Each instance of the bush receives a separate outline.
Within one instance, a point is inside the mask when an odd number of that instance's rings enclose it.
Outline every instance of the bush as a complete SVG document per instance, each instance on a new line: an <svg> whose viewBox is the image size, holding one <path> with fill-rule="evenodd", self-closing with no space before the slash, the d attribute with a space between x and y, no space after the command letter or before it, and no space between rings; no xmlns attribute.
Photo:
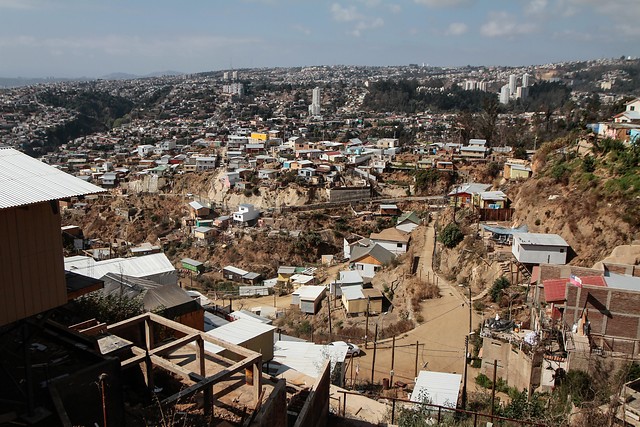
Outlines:
<svg viewBox="0 0 640 427"><path fill-rule="evenodd" d="M585 157L584 156L582 164L582 168L584 172L590 173L595 171L595 158L589 155Z"/></svg>
<svg viewBox="0 0 640 427"><path fill-rule="evenodd" d="M508 288L510 284L508 280L504 275L495 280L490 291L490 295L493 302L497 302L503 289Z"/></svg>
<svg viewBox="0 0 640 427"><path fill-rule="evenodd" d="M476 385L477 384L484 388L490 389L492 386L492 381L485 375L481 373L475 378Z"/></svg>
<svg viewBox="0 0 640 427"><path fill-rule="evenodd" d="M448 224L438 236L438 240L445 246L449 248L453 248L459 244L463 240L464 236L459 226L453 222Z"/></svg>

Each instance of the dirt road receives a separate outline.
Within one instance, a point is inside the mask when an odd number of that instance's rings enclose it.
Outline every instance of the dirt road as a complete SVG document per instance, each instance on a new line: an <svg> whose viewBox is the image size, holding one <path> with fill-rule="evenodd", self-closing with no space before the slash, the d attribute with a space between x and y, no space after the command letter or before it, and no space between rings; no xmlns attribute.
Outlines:
<svg viewBox="0 0 640 427"><path fill-rule="evenodd" d="M464 352L465 336L469 330L469 311L468 298L461 295L467 288L460 288L449 283L441 277L437 277L437 283L440 289L441 298L423 302L421 313L425 321L413 330L396 338L393 381L412 383L415 377L417 356L417 370L429 370L453 373L462 373L464 365ZM428 278L433 281L436 276L432 268L432 257L434 245L434 228L431 224L425 228L415 230L426 234L423 239L424 243L420 256L419 270L422 278ZM377 344L375 366L373 377L375 382L381 382L383 378L391 378L392 339ZM370 344L368 349L364 349L363 355L355 360L354 377L359 381L371 381L374 347ZM468 388L472 390L473 379L477 374L468 372ZM474 329L482 319L473 312L472 325ZM375 320L380 324L384 324L384 315ZM352 378L349 371L346 378ZM416 353L416 341L419 345Z"/></svg>

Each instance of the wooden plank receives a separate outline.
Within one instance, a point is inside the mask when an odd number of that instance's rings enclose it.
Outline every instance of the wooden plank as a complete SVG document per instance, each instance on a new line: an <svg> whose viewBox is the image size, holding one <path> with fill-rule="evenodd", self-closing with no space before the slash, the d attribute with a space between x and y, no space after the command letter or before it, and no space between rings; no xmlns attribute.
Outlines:
<svg viewBox="0 0 640 427"><path fill-rule="evenodd" d="M144 321L148 317L150 313L144 313L137 316L107 326L107 330L112 333L117 330L122 329L133 326Z"/></svg>
<svg viewBox="0 0 640 427"><path fill-rule="evenodd" d="M202 338L206 341L220 346L230 351L245 357L250 357L259 354L243 347L222 341L203 333L201 333ZM165 318L153 313L148 313L149 316L156 322L160 324L171 328L177 331L187 334L191 334L196 330L194 329L171 320Z"/></svg>
<svg viewBox="0 0 640 427"><path fill-rule="evenodd" d="M142 351L142 353L121 362L121 369L124 369L123 370L135 365L139 365L140 363L144 362L146 356L146 352L138 347L131 347L131 350L138 349Z"/></svg>
<svg viewBox="0 0 640 427"><path fill-rule="evenodd" d="M3 283L0 287L0 326L13 322L17 319L16 309L15 290L17 286L17 278L11 263L11 257L12 247L9 237L9 217L12 213L12 210L4 209L0 211L0 236L5 236L6 241L0 245L0 283Z"/></svg>
<svg viewBox="0 0 640 427"><path fill-rule="evenodd" d="M157 365L167 370L183 377L194 382L202 381L205 377L163 358L160 356L154 355L150 356L152 362ZM144 350L138 347L133 347L132 352L138 356L135 357L143 357L147 354Z"/></svg>
<svg viewBox="0 0 640 427"><path fill-rule="evenodd" d="M27 318L27 311L25 306L24 271L21 267L21 260L20 253L21 249L17 218L19 208L14 208L10 213L7 231L9 246L11 248L10 255L9 269L14 271L14 292L15 320Z"/></svg>
<svg viewBox="0 0 640 427"><path fill-rule="evenodd" d="M248 358L235 364L228 368L226 368L215 374L207 377L198 383L186 388L171 396L170 396L162 401L163 406L172 404L197 392L210 385L223 380L250 365L256 363L256 361L260 359L260 354L256 357Z"/></svg>
<svg viewBox="0 0 640 427"><path fill-rule="evenodd" d="M72 424L68 415L64 407L64 405L58 391L56 386L50 383L48 388L55 408L63 427L72 427Z"/></svg>
<svg viewBox="0 0 640 427"><path fill-rule="evenodd" d="M199 338L199 334L192 334L175 340L149 351L149 354L154 355L160 355L171 351L177 348L182 347L193 341L195 341Z"/></svg>

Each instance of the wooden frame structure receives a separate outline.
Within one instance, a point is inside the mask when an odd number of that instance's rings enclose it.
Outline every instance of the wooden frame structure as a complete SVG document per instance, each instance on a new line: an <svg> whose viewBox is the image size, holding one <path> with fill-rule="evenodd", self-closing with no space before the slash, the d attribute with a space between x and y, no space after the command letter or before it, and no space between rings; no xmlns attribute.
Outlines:
<svg viewBox="0 0 640 427"><path fill-rule="evenodd" d="M224 380L241 371L245 371L246 385L253 385L254 395L254 402L257 408L261 401L261 377L262 355L248 349L213 338L205 333L152 313L146 313L108 326L106 330L117 335L117 331L121 331L133 327L144 326L144 343L138 345L134 344L131 349L134 356L120 362L122 370L135 366L144 365L143 373L147 387L153 389L153 367L157 366L195 383L164 399L160 402L163 407L172 405L201 391L204 393L204 408L207 415L213 413L213 386L217 383ZM194 372L161 356L191 343L196 343L196 360L199 372ZM154 341L154 328L158 326L167 328L180 337L158 346ZM221 369L213 375L207 376L206 367L206 355L218 359L230 365ZM205 341L223 348L234 355L233 360L217 355L205 352Z"/></svg>

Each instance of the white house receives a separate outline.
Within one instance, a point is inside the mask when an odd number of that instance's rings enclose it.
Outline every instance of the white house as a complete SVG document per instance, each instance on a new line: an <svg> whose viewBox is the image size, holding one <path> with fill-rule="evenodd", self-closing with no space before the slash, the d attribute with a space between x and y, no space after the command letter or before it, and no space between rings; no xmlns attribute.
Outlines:
<svg viewBox="0 0 640 427"><path fill-rule="evenodd" d="M373 233L369 236L371 241L377 243L394 254L398 255L406 253L409 245L410 238L410 234L396 228L389 228L377 233Z"/></svg>
<svg viewBox="0 0 640 427"><path fill-rule="evenodd" d="M216 165L216 157L197 157L195 158L196 166L196 171L201 171L215 169Z"/></svg>
<svg viewBox="0 0 640 427"><path fill-rule="evenodd" d="M545 263L549 264L562 265L566 264L569 245L562 237L556 234L530 233L513 233L512 252L519 262L527 264L536 264Z"/></svg>
<svg viewBox="0 0 640 427"><path fill-rule="evenodd" d="M379 270L385 265L391 262L395 257L394 253L377 243L372 243L369 247L358 246L354 247L351 253L350 264L363 278L373 278L378 270Z"/></svg>
<svg viewBox="0 0 640 427"><path fill-rule="evenodd" d="M145 145L139 145L137 148L138 155L141 157L146 157L153 152L155 146L147 144L143 144Z"/></svg>
<svg viewBox="0 0 640 427"><path fill-rule="evenodd" d="M453 408L457 407L461 384L462 374L455 374L431 371L420 371L410 398L411 401L419 403L428 402L435 405L444 406Z"/></svg>
<svg viewBox="0 0 640 427"><path fill-rule="evenodd" d="M421 221L417 214L413 211L408 211L399 216L397 221L396 228L404 232L410 233L416 228L420 225Z"/></svg>
<svg viewBox="0 0 640 427"><path fill-rule="evenodd" d="M240 204L237 211L233 213L233 221L240 225L248 225L250 226L255 225L260 214L260 211L256 210L252 204Z"/></svg>
<svg viewBox="0 0 640 427"><path fill-rule="evenodd" d="M292 305L298 306L303 313L312 314L316 314L320 308L320 303L326 292L326 287L322 286L302 286L292 293Z"/></svg>

